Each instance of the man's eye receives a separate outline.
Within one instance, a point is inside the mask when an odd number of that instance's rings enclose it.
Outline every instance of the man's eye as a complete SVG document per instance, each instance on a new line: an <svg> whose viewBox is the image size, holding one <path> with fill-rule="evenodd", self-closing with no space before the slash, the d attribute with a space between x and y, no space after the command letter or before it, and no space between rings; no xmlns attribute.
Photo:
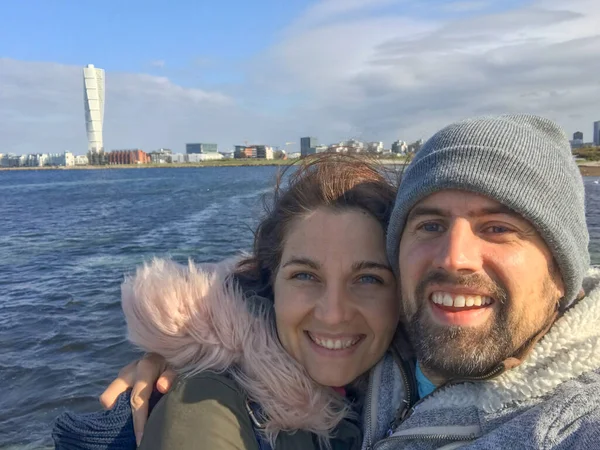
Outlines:
<svg viewBox="0 0 600 450"><path fill-rule="evenodd" d="M488 229L488 231L494 234L500 234L507 233L513 231L508 228L503 226L499 226L495 225L497 226L490 226Z"/></svg>
<svg viewBox="0 0 600 450"><path fill-rule="evenodd" d="M435 233L442 231L442 227L440 224L433 222L427 222L429 223L425 223L419 227L423 230L423 231Z"/></svg>

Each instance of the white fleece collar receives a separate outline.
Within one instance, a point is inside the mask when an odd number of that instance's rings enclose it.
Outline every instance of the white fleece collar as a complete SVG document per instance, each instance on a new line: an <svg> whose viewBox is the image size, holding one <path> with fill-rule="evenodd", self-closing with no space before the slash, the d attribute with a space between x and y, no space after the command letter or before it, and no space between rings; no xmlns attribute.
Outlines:
<svg viewBox="0 0 600 450"><path fill-rule="evenodd" d="M600 368L600 268L591 268L588 272L583 284L587 295L558 319L547 334L536 345L525 361L517 367L491 380L479 382L467 382L441 389L418 406L420 411L445 407L458 407L475 406L489 413L495 412L510 404L543 397L550 393L562 383Z"/></svg>

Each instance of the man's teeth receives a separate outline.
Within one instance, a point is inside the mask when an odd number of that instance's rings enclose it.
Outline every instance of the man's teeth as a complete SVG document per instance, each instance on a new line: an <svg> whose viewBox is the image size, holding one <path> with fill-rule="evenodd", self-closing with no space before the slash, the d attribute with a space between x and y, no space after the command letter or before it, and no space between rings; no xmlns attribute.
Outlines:
<svg viewBox="0 0 600 450"><path fill-rule="evenodd" d="M443 292L434 292L432 295L432 301L437 304L445 306L460 307L485 306L492 304L492 300L489 296L469 295L455 295Z"/></svg>
<svg viewBox="0 0 600 450"><path fill-rule="evenodd" d="M339 350L348 348L356 344L360 340L360 336L350 338L342 339L323 339L308 333L312 341L319 346L331 350Z"/></svg>

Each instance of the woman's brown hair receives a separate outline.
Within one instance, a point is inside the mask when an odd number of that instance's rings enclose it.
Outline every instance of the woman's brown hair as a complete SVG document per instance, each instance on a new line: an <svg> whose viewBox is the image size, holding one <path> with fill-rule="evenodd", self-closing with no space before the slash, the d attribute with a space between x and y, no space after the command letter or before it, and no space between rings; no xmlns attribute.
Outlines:
<svg viewBox="0 0 600 450"><path fill-rule="evenodd" d="M324 207L336 210L357 209L367 212L380 223L384 231L386 230L395 198L398 183L390 180L381 166L363 157L340 154L322 154L302 159L298 165L291 165L278 175L274 192L265 202L265 215L259 224L255 235L252 255L239 264L236 278L244 292L256 294L273 300L272 284L279 266L287 231L294 220L320 208ZM288 175L293 167L297 170Z"/></svg>

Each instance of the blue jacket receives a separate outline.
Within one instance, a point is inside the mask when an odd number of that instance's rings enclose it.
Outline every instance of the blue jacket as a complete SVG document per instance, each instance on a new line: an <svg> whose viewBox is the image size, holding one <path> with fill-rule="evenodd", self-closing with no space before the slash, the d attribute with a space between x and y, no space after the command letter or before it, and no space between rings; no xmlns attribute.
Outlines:
<svg viewBox="0 0 600 450"><path fill-rule="evenodd" d="M56 450L136 450L136 445L130 401L130 390L119 396L115 405L111 410L89 413L80 414L69 412L62 413L56 420L53 428L52 435ZM162 394L154 392L151 399L151 407L155 405Z"/></svg>

